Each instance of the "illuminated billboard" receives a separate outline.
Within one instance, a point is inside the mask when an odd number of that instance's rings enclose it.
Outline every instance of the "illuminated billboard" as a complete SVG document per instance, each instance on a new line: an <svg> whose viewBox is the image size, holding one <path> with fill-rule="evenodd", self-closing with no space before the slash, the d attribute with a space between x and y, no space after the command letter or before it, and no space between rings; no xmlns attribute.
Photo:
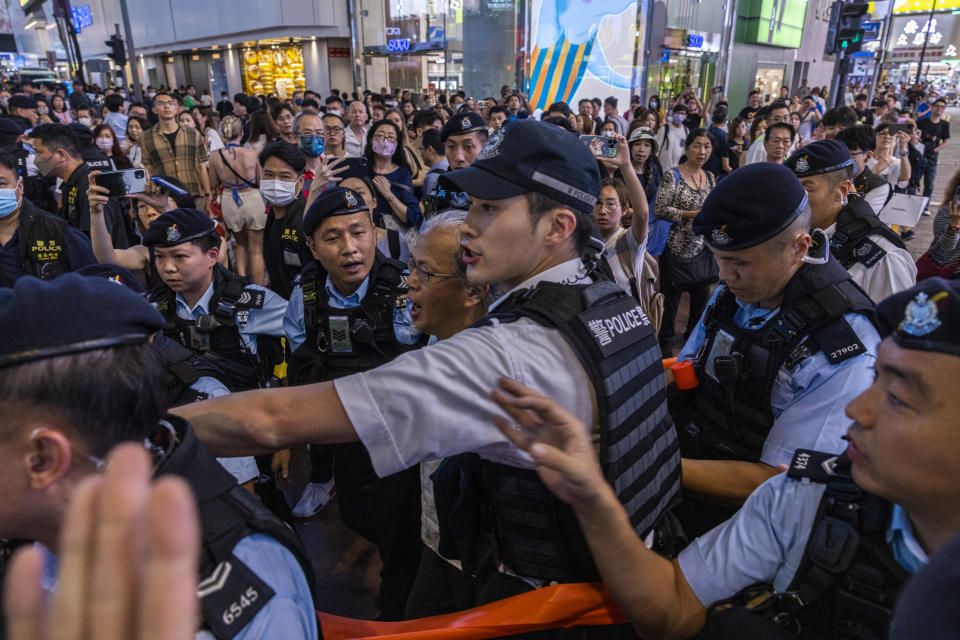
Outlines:
<svg viewBox="0 0 960 640"><path fill-rule="evenodd" d="M803 29L807 6L807 0L741 0L737 7L737 17L736 40L743 43L776 46L788 48L800 48L802 40Z"/></svg>
<svg viewBox="0 0 960 640"><path fill-rule="evenodd" d="M531 0L531 33L535 35L529 41L529 73L526 93L534 109L546 109L552 102L561 101L574 104L583 97L618 97L621 112L627 108L631 91L636 42L637 0Z"/></svg>
<svg viewBox="0 0 960 640"><path fill-rule="evenodd" d="M929 13L932 8L937 11L946 10L953 10L960 9L960 0L937 0L934 8L934 0L895 0L893 9L894 13L914 12L920 11Z"/></svg>

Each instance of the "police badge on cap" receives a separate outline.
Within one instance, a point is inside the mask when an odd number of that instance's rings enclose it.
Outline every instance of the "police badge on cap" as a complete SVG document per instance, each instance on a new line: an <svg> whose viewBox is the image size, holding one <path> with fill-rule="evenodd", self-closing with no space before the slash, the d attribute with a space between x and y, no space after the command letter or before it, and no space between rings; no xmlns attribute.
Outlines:
<svg viewBox="0 0 960 640"><path fill-rule="evenodd" d="M471 125L470 119L465 117L462 121L462 126L464 130L468 129L472 126Z"/></svg>
<svg viewBox="0 0 960 640"><path fill-rule="evenodd" d="M357 199L350 190L345 193L345 200L348 206L353 207L357 205Z"/></svg>
<svg viewBox="0 0 960 640"><path fill-rule="evenodd" d="M929 296L923 292L917 293L916 297L906 305L903 318L898 329L914 336L924 336L931 333L941 326L941 322L938 317L938 311L937 302L948 295L946 291Z"/></svg>
<svg viewBox="0 0 960 640"><path fill-rule="evenodd" d="M506 127L504 126L497 130L491 135L486 144L478 155L478 159L482 159L484 160L497 157L500 153L500 148L504 140Z"/></svg>
<svg viewBox="0 0 960 640"><path fill-rule="evenodd" d="M167 230L166 235L167 242L172 243L178 242L182 236L176 224L170 225Z"/></svg>

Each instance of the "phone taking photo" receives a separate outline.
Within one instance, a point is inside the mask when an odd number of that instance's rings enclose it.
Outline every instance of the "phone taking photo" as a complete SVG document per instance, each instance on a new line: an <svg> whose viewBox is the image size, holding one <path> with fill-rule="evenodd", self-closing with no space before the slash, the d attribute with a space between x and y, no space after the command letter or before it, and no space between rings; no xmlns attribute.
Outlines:
<svg viewBox="0 0 960 640"><path fill-rule="evenodd" d="M610 159L616 157L618 142L615 138L607 136L586 135L582 135L578 137L587 147L595 157Z"/></svg>
<svg viewBox="0 0 960 640"><path fill-rule="evenodd" d="M121 197L129 194L144 193L146 184L146 171L143 169L128 169L124 170L110 171L103 172L95 176L94 181L97 186L108 188L108 197Z"/></svg>

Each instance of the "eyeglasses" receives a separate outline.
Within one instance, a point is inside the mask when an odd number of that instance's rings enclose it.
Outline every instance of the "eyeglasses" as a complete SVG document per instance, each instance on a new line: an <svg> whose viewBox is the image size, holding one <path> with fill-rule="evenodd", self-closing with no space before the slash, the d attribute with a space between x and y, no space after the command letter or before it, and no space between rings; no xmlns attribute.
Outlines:
<svg viewBox="0 0 960 640"><path fill-rule="evenodd" d="M344 128L335 126L333 127L327 127L326 130L329 133L336 135L344 132Z"/></svg>
<svg viewBox="0 0 960 640"><path fill-rule="evenodd" d="M431 277L444 278L459 278L460 276L456 274L447 274L437 273L429 271L423 263L420 263L411 257L408 262L408 268L410 272L416 271L417 274L422 283L429 284Z"/></svg>
<svg viewBox="0 0 960 640"><path fill-rule="evenodd" d="M395 136L384 134L378 133L373 136L373 140L380 141L387 141L396 142L397 138Z"/></svg>
<svg viewBox="0 0 960 640"><path fill-rule="evenodd" d="M169 107L175 107L178 103L175 101L158 101L153 104L158 107L162 108Z"/></svg>

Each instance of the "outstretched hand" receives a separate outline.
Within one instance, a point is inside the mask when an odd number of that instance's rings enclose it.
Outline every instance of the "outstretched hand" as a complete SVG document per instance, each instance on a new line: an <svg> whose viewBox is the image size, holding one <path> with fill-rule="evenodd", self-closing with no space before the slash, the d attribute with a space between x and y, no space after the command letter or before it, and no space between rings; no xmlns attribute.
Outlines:
<svg viewBox="0 0 960 640"><path fill-rule="evenodd" d="M88 477L77 485L61 530L57 591L51 605L43 588L44 554L38 547L21 548L12 558L5 584L5 607L9 640L80 640L94 637L103 640L191 640L195 635L199 612L197 590L200 529L193 492L181 478L166 476L151 484L152 464L141 444L121 444L109 454L104 474Z"/></svg>
<svg viewBox="0 0 960 640"><path fill-rule="evenodd" d="M500 416L493 417L497 427L512 443L529 454L533 459L537 473L548 488L562 500L575 508L593 502L604 492L611 490L602 473L587 426L564 409L556 402L511 379L500 378L500 390L493 391L492 398L513 419L513 423Z"/></svg>

